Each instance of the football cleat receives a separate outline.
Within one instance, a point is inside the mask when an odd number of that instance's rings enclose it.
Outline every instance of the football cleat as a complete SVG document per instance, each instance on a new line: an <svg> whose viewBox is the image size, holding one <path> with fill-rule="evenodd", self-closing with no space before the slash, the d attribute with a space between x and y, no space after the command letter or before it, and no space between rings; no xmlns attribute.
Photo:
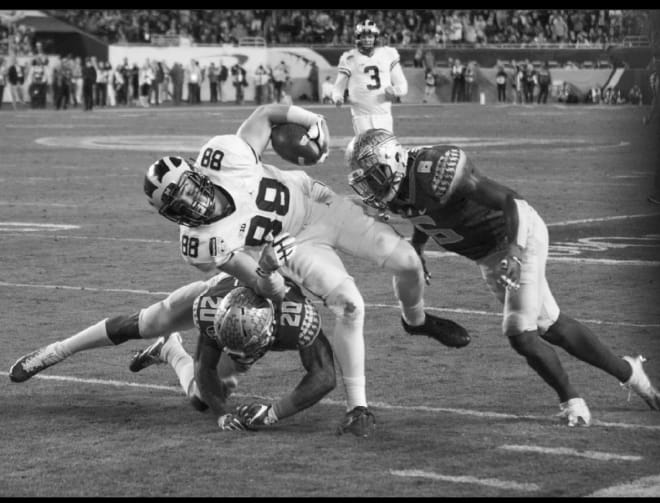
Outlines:
<svg viewBox="0 0 660 503"><path fill-rule="evenodd" d="M583 398L573 398L560 404L560 412L557 416L566 420L569 427L580 426L590 426L591 422L591 413Z"/></svg>
<svg viewBox="0 0 660 503"><path fill-rule="evenodd" d="M469 344L471 339L465 328L455 322L426 313L425 321L423 325L415 326L408 325L402 317L401 320L404 328L407 333L411 335L424 335L436 340L446 346L457 348L463 347Z"/></svg>
<svg viewBox="0 0 660 503"><path fill-rule="evenodd" d="M626 383L620 383L623 387L638 394L648 405L651 409L660 411L660 394L656 388L652 385L648 376L644 370L642 364L647 360L641 355L634 358L627 356L622 357L631 365L632 371L632 375ZM630 400L630 393L628 398Z"/></svg>
<svg viewBox="0 0 660 503"><path fill-rule="evenodd" d="M362 406L358 406L349 411L348 411L337 429L337 435L341 435L344 433L349 432L356 436L365 438L370 436L375 430L375 425L376 423L374 414L367 409L369 408Z"/></svg>
<svg viewBox="0 0 660 503"><path fill-rule="evenodd" d="M15 362L9 371L9 377L12 382L23 382L47 368L65 359L55 353L55 343L49 345L45 346L25 355Z"/></svg>
<svg viewBox="0 0 660 503"><path fill-rule="evenodd" d="M129 365L129 369L133 372L137 372L151 365L166 363L166 360L161 355L164 346L173 336L181 344L181 337L178 332L174 332L166 337L162 336L156 339L156 341L144 349L135 353Z"/></svg>

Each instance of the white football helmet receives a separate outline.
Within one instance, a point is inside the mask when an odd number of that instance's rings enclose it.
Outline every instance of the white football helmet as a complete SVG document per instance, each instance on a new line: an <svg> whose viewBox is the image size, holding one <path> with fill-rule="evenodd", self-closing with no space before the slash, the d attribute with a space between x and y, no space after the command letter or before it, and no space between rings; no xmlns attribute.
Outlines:
<svg viewBox="0 0 660 503"><path fill-rule="evenodd" d="M144 181L144 191L147 196L149 203L157 209L161 215L181 225L195 227L215 220L215 193L213 185L209 178L197 172L181 157L165 156L154 163L148 168Z"/></svg>
<svg viewBox="0 0 660 503"><path fill-rule="evenodd" d="M350 171L348 177L349 184L357 193L365 203L380 210L387 210L387 203L394 199L406 174L408 156L407 152L392 133L384 129L370 129L358 135L349 143L346 153L346 161Z"/></svg>
<svg viewBox="0 0 660 503"><path fill-rule="evenodd" d="M355 34L355 40L358 51L369 56L374 49L380 32L375 23L371 20L368 19L356 25Z"/></svg>
<svg viewBox="0 0 660 503"><path fill-rule="evenodd" d="M269 300L260 296L250 288L244 287L237 287L227 294L219 304L214 317L215 336L219 344L227 349L229 353L244 357L249 357L261 353L271 345L274 340L275 314L273 303Z"/></svg>

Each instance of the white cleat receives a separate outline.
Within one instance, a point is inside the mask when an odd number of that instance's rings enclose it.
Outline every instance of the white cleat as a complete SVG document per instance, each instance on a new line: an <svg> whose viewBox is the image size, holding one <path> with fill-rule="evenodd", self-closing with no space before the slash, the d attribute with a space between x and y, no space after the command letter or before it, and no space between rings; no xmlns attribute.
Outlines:
<svg viewBox="0 0 660 503"><path fill-rule="evenodd" d="M642 364L647 360L641 355L634 357L624 356L623 359L627 361L631 366L632 370L632 375L626 383L621 383L621 386L628 389L629 391L633 391L641 397L648 405L651 409L660 411L660 394L656 388L652 385L648 376L644 370ZM628 398L630 401L630 392Z"/></svg>
<svg viewBox="0 0 660 503"><path fill-rule="evenodd" d="M27 354L22 357L10 368L9 377L12 382L23 382L47 368L65 359L58 355L55 350L55 342Z"/></svg>
<svg viewBox="0 0 660 503"><path fill-rule="evenodd" d="M558 417L566 419L568 427L581 426L591 426L591 414L583 398L573 398L560 404L560 413L557 414Z"/></svg>

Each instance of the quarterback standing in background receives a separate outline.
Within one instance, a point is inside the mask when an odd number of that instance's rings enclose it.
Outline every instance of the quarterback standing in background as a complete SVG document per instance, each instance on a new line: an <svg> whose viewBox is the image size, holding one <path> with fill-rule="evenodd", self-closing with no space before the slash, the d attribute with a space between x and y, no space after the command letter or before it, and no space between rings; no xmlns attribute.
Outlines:
<svg viewBox="0 0 660 503"><path fill-rule="evenodd" d="M332 99L338 107L344 102L345 91L348 90L353 127L355 135L372 128L379 128L393 132L392 102L408 93L408 84L402 69L398 52L395 48L376 46L379 30L373 21L367 20L358 24L355 31L356 47L343 53L340 58Z"/></svg>
<svg viewBox="0 0 660 503"><path fill-rule="evenodd" d="M393 134L387 130L373 129L359 135L348 145L349 183L366 204L396 213L409 220L414 226L412 243L422 257L424 245L430 237L442 247L476 262L489 289L504 306L502 332L514 350L524 357L531 368L557 393L560 403L560 414L570 426L591 424L591 414L585 402L571 383L552 345L559 346L575 357L606 372L643 398L652 409L660 410L660 395L650 382L642 366L643 356L619 358L583 324L561 312L550 290L546 277L549 237L546 225L536 211L515 191L482 175L462 149L449 145L405 149Z"/></svg>

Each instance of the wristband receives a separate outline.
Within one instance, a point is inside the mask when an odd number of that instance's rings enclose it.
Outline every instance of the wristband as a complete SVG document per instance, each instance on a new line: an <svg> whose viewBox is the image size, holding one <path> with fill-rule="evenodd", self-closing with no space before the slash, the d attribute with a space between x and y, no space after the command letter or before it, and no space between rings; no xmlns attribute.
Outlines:
<svg viewBox="0 0 660 503"><path fill-rule="evenodd" d="M517 263L521 266L522 266L522 262L520 258L516 256L511 256L510 259Z"/></svg>

